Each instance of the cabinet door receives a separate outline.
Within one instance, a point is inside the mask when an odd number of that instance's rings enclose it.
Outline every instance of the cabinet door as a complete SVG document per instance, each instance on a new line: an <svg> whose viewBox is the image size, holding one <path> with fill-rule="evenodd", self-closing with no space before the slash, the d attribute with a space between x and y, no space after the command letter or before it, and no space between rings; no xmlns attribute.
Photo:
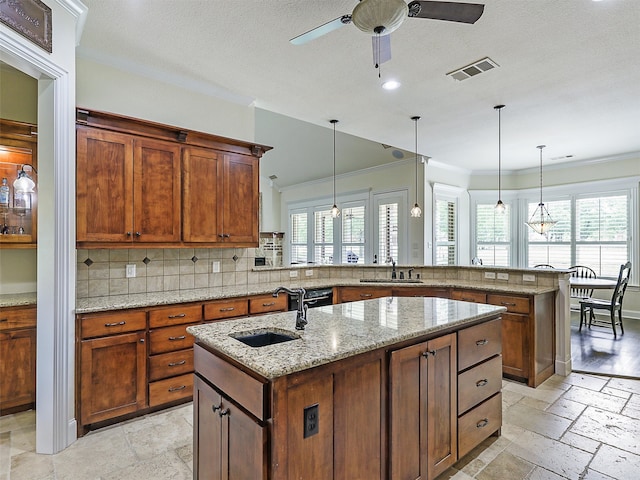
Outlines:
<svg viewBox="0 0 640 480"><path fill-rule="evenodd" d="M36 356L36 328L29 329L0 332L0 412L7 409L35 403L35 378L36 370L35 366Z"/></svg>
<svg viewBox="0 0 640 480"><path fill-rule="evenodd" d="M231 154L225 154L223 163L222 188L223 195L222 206L222 225L219 233L223 234L225 243L237 243L258 244L259 179L258 162L257 158Z"/></svg>
<svg viewBox="0 0 640 480"><path fill-rule="evenodd" d="M146 369L146 350L144 342L145 332L133 333L81 341L80 385L80 411L81 423L84 425L112 418L136 411L147 406Z"/></svg>
<svg viewBox="0 0 640 480"><path fill-rule="evenodd" d="M223 240L218 210L219 206L218 177L223 174L218 152L206 149L191 147L184 147L183 152L183 200L182 211L183 231L182 236L184 242L217 242Z"/></svg>
<svg viewBox="0 0 640 480"><path fill-rule="evenodd" d="M193 457L194 480L221 480L221 456L222 448L221 423L219 414L222 403L222 396L196 375L194 379L194 434Z"/></svg>
<svg viewBox="0 0 640 480"><path fill-rule="evenodd" d="M529 372L530 357L529 346L530 342L528 333L529 329L529 315L510 313L502 313L502 340L503 372L504 374L526 379L529 378L530 370Z"/></svg>
<svg viewBox="0 0 640 480"><path fill-rule="evenodd" d="M391 353L390 373L391 431L390 458L391 478L412 479L421 479L434 478L443 472L457 460L457 393L456 342L455 335L451 334L399 350Z"/></svg>
<svg viewBox="0 0 640 480"><path fill-rule="evenodd" d="M180 242L180 231L181 199L180 146L171 143L147 139L136 139L134 143L134 241L143 242Z"/></svg>
<svg viewBox="0 0 640 480"><path fill-rule="evenodd" d="M133 231L133 137L128 135L79 126L77 132L77 242L131 242Z"/></svg>

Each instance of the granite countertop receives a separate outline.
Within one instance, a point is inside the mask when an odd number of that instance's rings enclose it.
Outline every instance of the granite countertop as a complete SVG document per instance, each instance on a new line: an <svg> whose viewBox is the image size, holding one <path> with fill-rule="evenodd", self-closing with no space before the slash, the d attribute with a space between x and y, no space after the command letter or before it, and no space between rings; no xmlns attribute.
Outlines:
<svg viewBox="0 0 640 480"><path fill-rule="evenodd" d="M30 292L28 293L5 294L0 295L0 308L10 307L32 305L37 305L37 292Z"/></svg>
<svg viewBox="0 0 640 480"><path fill-rule="evenodd" d="M231 358L267 379L273 379L286 375L428 334L467 324L507 310L503 307L471 303L431 297L387 297L376 299L308 309L308 325L301 331L295 330L296 312L288 312L187 327L187 331L196 337L196 341ZM294 340L278 344L255 348L246 345L229 335L243 333L258 333L266 329L292 334L298 337Z"/></svg>
<svg viewBox="0 0 640 480"><path fill-rule="evenodd" d="M284 282L251 284L247 285L162 292L111 296L78 299L76 303L76 314L116 310L131 308L141 308L229 298L271 293L279 286L285 286L291 288L322 288L338 286L358 286L364 288L370 287L399 286L406 288L433 287L451 287L516 294L532 295L555 291L557 287L507 283L501 284L480 284L476 282L456 280L442 280L426 279L421 283L385 282L362 282L358 279L327 278L284 283Z"/></svg>

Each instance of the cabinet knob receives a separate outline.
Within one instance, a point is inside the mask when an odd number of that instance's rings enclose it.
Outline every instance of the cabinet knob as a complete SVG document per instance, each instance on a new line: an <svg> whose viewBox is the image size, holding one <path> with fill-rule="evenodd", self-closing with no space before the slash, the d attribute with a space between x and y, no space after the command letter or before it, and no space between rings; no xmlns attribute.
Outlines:
<svg viewBox="0 0 640 480"><path fill-rule="evenodd" d="M137 231L138 232L135 232L136 237L140 237L141 236L141 232Z"/></svg>
<svg viewBox="0 0 640 480"><path fill-rule="evenodd" d="M127 231L126 234L127 237L130 237L131 236L131 232L129 231Z"/></svg>
<svg viewBox="0 0 640 480"><path fill-rule="evenodd" d="M212 411L215 412L221 409L221 405L212 405Z"/></svg>
<svg viewBox="0 0 640 480"><path fill-rule="evenodd" d="M224 234L218 234L219 239L220 238L224 238Z"/></svg>
<svg viewBox="0 0 640 480"><path fill-rule="evenodd" d="M144 343L145 341L145 339L143 338L139 340L140 343Z"/></svg>
<svg viewBox="0 0 640 480"><path fill-rule="evenodd" d="M429 349L422 354L423 355L421 356L428 357L429 355L436 356L437 351L433 350L429 351Z"/></svg>
<svg viewBox="0 0 640 480"><path fill-rule="evenodd" d="M222 417L230 414L230 412L229 408L227 408L219 412L220 417Z"/></svg>
<svg viewBox="0 0 640 480"><path fill-rule="evenodd" d="M230 238L231 235L229 234L224 234L225 239L226 238Z"/></svg>

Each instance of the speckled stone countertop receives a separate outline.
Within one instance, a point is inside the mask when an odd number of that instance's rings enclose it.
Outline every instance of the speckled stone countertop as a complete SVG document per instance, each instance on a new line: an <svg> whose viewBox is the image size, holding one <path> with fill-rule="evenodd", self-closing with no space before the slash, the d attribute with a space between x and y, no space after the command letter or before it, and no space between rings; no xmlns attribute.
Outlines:
<svg viewBox="0 0 640 480"><path fill-rule="evenodd" d="M388 297L376 299L308 309L308 325L301 331L295 330L295 311L188 327L187 331L196 337L197 341L228 356L267 379L273 379L286 375L428 334L463 325L492 316L507 309L502 307L427 297ZM288 333L299 337L294 340L278 344L256 348L248 346L231 336L243 333L258 333L266 329Z"/></svg>
<svg viewBox="0 0 640 480"><path fill-rule="evenodd" d="M421 283L381 282L362 282L358 279L327 278L285 283L264 283L247 285L174 291L140 294L135 294L78 299L76 305L76 314L125 309L159 306L237 297L252 295L271 293L279 286L285 286L291 288L301 287L307 289L340 286L358 286L364 288L369 287L400 286L404 288L435 287L449 287L475 289L505 293L532 295L554 291L558 288L551 286L533 286L507 283L501 284L480 284L476 282L453 280L425 280Z"/></svg>
<svg viewBox="0 0 640 480"><path fill-rule="evenodd" d="M37 305L37 295L34 291L29 293L7 294L0 295L0 308L19 306L32 305Z"/></svg>

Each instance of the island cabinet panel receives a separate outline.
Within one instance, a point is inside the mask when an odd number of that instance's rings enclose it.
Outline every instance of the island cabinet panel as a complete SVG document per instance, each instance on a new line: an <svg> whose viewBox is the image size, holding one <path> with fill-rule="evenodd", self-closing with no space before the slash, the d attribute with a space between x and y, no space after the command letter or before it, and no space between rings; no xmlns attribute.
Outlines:
<svg viewBox="0 0 640 480"><path fill-rule="evenodd" d="M390 466L391 478L408 479L431 479L442 473L457 461L457 359L456 334L450 334L392 352L390 363Z"/></svg>
<svg viewBox="0 0 640 480"><path fill-rule="evenodd" d="M196 374L194 389L194 480L200 480L267 479L267 429L197 375Z"/></svg>
<svg viewBox="0 0 640 480"><path fill-rule="evenodd" d="M15 308L3 308L0 314L0 415L11 413L30 408L35 404L36 348L36 307L17 307Z"/></svg>

